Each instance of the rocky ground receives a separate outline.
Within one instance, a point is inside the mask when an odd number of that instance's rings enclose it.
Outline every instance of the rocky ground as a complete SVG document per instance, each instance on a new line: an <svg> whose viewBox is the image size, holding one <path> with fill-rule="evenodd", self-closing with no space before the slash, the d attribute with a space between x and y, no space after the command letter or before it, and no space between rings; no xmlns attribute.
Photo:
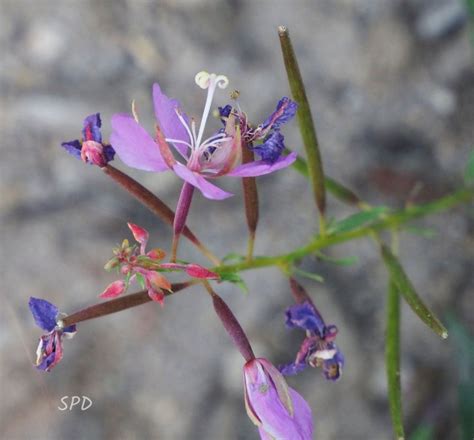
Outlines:
<svg viewBox="0 0 474 440"><path fill-rule="evenodd" d="M282 1L140 0L98 1L0 0L0 80L2 289L1 352L1 439L136 439L191 440L253 439L259 436L244 411L241 381L241 361L212 311L208 298L198 288L169 299L164 309L149 305L82 325L74 341L66 343L64 362L48 375L31 367L38 334L26 305L30 295L48 298L67 313L97 300L97 295L114 277L101 269L115 244L128 235L126 220L150 228L154 245L168 246L171 231L97 170L73 159L58 147L61 141L77 138L84 115L101 111L106 136L110 131L109 120L112 113L129 111L131 100L135 98L142 122L152 128L151 85L157 80L169 95L178 97L190 114L200 115L203 94L193 83L194 74L203 69L229 75L231 87L241 90L241 105L255 122L265 119L281 96L289 94L276 33L277 25L286 24L290 30L313 108L327 173L350 185L369 202L401 206L415 186L419 187L418 200L431 200L460 185L462 170L474 140L474 75L467 14L459 0L312 0ZM386 275L372 242L359 241L332 249L333 256L358 255L359 264L342 269L309 259L304 266L325 275L325 284L303 280L327 320L339 326L338 340L348 360L342 380L335 384L326 382L319 372L309 371L289 383L303 393L314 409L317 440L382 440L391 438L383 360ZM441 317L450 312L473 332L473 207L460 209L422 222L438 231L434 239L404 234L401 239L401 258L420 293ZM411 433L421 424L434 425L433 439L459 439L457 414L458 358L452 341L442 342L421 324L407 307L403 307L402 374L406 428ZM286 282L278 270L268 269L244 273L250 292L247 297L232 285L218 288L247 330L257 353L279 364L294 355L299 337L284 330L282 311L291 303ZM303 243L315 228L315 215L307 182L292 169L259 179L261 214L256 250L258 254L283 252ZM244 251L246 231L241 195L215 204L197 195L188 224L219 255ZM175 176L133 172L136 177L173 206L180 188ZM66 395L89 396L94 405L86 411L58 411L59 399ZM296 123L285 129L287 144L301 152ZM350 210L331 199L328 210L334 218L350 214ZM203 259L184 241L182 250L188 259ZM230 180L222 185L239 195L239 182Z"/></svg>

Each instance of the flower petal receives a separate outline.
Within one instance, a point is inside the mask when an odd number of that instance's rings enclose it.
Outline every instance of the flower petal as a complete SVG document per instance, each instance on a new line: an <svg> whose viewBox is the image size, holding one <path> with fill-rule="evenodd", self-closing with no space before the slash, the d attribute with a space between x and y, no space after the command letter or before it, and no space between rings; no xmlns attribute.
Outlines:
<svg viewBox="0 0 474 440"><path fill-rule="evenodd" d="M291 165L297 158L297 154L293 152L288 155L280 158L272 164L262 161L264 160L247 163L239 166L233 169L231 172L227 173L228 176L243 177L254 177L271 173L287 167Z"/></svg>
<svg viewBox="0 0 474 440"><path fill-rule="evenodd" d="M131 115L125 114L115 114L112 118L111 124L112 126L112 133L110 139L112 146L122 161L127 165L131 167L147 171L166 171L168 167L163 158L157 145L144 128L139 125Z"/></svg>
<svg viewBox="0 0 474 440"><path fill-rule="evenodd" d="M320 337L323 338L325 334L325 324L320 315L316 313L314 308L308 301L301 304L296 304L290 307L285 311L287 327L292 328L296 327L311 331L315 333Z"/></svg>
<svg viewBox="0 0 474 440"><path fill-rule="evenodd" d="M193 172L181 163L176 163L173 168L174 172L181 178L192 185L199 189L204 196L209 199L218 200L225 199L232 196L233 194L227 192L210 183L203 177L197 173Z"/></svg>
<svg viewBox="0 0 474 440"><path fill-rule="evenodd" d="M76 140L69 141L65 142L62 142L61 145L68 153L75 157L79 159L81 159L81 151L82 145L80 141L76 139Z"/></svg>
<svg viewBox="0 0 474 440"><path fill-rule="evenodd" d="M282 402L273 381L266 370L264 366L260 363L261 359L255 359L244 365L244 379L248 403L251 407L253 412L252 416L258 418L260 430L276 439L308 440L312 439L312 432L313 428L311 416L311 409L304 399L294 390L288 386L289 397L291 400L294 414L290 414Z"/></svg>
<svg viewBox="0 0 474 440"><path fill-rule="evenodd" d="M133 235L136 241L141 245L141 249L140 250L141 254L144 254L145 252L146 245L149 238L149 234L148 231L143 228L142 228L135 224L129 222L127 224Z"/></svg>
<svg viewBox="0 0 474 440"><path fill-rule="evenodd" d="M56 318L59 312L58 308L53 304L45 300L37 298L30 297L28 305L32 314L37 325L44 330L48 331L52 331L56 326Z"/></svg>
<svg viewBox="0 0 474 440"><path fill-rule="evenodd" d="M153 98L155 114L158 123L166 138L179 140L190 143L190 141L188 133L175 112L178 111L189 127L189 121L187 115L180 110L180 104L177 100L169 98L162 92L160 87L156 82L153 86ZM185 157L187 157L188 150L188 146L178 143L173 146Z"/></svg>
<svg viewBox="0 0 474 440"><path fill-rule="evenodd" d="M102 137L100 129L101 127L101 122L100 113L95 113L97 114L92 114L88 116L84 119L83 131L83 138L86 142L91 140L102 144Z"/></svg>

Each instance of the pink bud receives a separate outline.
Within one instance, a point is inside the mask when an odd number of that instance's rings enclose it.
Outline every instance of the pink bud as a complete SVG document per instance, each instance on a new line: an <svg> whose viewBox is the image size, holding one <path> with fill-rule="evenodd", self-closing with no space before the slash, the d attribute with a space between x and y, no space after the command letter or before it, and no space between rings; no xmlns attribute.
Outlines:
<svg viewBox="0 0 474 440"><path fill-rule="evenodd" d="M171 291L171 284L169 280L163 275L160 273L152 271L147 271L146 275L145 275L148 286L156 290L164 289L169 291L170 289Z"/></svg>
<svg viewBox="0 0 474 440"><path fill-rule="evenodd" d="M148 290L148 294L152 301L157 302L163 307L164 305L164 297L165 297L163 292L161 289L157 289L149 288Z"/></svg>
<svg viewBox="0 0 474 440"><path fill-rule="evenodd" d="M149 232L144 229L132 223L127 223L127 224L131 231L136 241L141 244L140 249L142 254L144 254L144 250L146 246L149 236Z"/></svg>
<svg viewBox="0 0 474 440"><path fill-rule="evenodd" d="M220 278L218 274L211 271L197 264L191 263L186 266L186 273L192 277L203 279L218 279Z"/></svg>
<svg viewBox="0 0 474 440"><path fill-rule="evenodd" d="M118 296L124 292L126 287L125 281L121 280L117 280L109 285L99 296L99 297L104 298L113 298Z"/></svg>

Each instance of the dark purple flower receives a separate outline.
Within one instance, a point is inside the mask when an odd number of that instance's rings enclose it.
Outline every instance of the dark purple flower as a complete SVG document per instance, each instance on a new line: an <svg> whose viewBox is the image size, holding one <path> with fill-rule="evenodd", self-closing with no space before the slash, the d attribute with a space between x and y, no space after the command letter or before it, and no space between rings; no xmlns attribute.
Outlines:
<svg viewBox="0 0 474 440"><path fill-rule="evenodd" d="M296 113L298 105L293 101L287 97L283 97L278 103L275 110L267 119L262 125L262 129L265 130L271 129L275 130L279 130L280 126L284 124L293 118Z"/></svg>
<svg viewBox="0 0 474 440"><path fill-rule="evenodd" d="M285 313L287 327L292 328L300 328L306 331L306 336L301 345L294 362L279 367L280 371L285 375L295 375L302 371L308 366L322 368L325 377L330 380L336 380L340 378L345 359L334 341L337 334L337 327L334 325L326 325L320 314L312 303L308 299L287 309Z"/></svg>
<svg viewBox="0 0 474 440"><path fill-rule="evenodd" d="M238 119L242 138L248 147L257 153L261 158L264 163L272 164L278 161L285 148L284 143L284 138L280 131L281 126L293 118L297 110L297 104L287 97L283 97L278 103L274 112L266 119L264 123L257 126L256 128L251 126L248 122L246 114L239 109L233 109L229 104L224 107L219 107L219 113L223 123L231 114ZM259 144L253 145L257 142L262 142Z"/></svg>
<svg viewBox="0 0 474 440"><path fill-rule="evenodd" d="M301 395L288 386L282 374L268 361L262 358L257 358L249 361L244 365L244 380L245 402L247 413L252 422L258 427L261 438L265 440L275 439L312 440L313 425L310 407Z"/></svg>
<svg viewBox="0 0 474 440"><path fill-rule="evenodd" d="M48 332L40 338L36 354L37 354L36 365L37 368L44 371L49 371L61 361L63 355L62 340L63 337L69 338L73 337L76 331L76 326L72 325L65 328L62 326L60 316L58 309L54 304L42 299L31 297L29 301L29 307L37 325L42 329Z"/></svg>
<svg viewBox="0 0 474 440"><path fill-rule="evenodd" d="M285 137L278 131L274 131L271 135L267 137L263 143L252 148L262 159L264 161L269 163L273 163L278 160L285 147L283 142Z"/></svg>
<svg viewBox="0 0 474 440"><path fill-rule="evenodd" d="M110 145L102 143L101 124L100 114L98 113L87 116L84 120L82 132L83 136L82 140L75 140L61 143L62 147L66 149L66 151L75 157L82 160L87 163L97 165L101 167L105 166L109 161L113 160L115 153L114 149Z"/></svg>
<svg viewBox="0 0 474 440"><path fill-rule="evenodd" d="M206 138L204 132L216 88L225 88L229 82L226 76L199 72L195 78L196 84L203 89L207 89L207 96L199 127L180 108L178 101L168 98L156 83L153 88L153 96L156 119L158 123L156 139L151 137L132 115L117 114L112 117L112 131L111 142L122 161L131 167L147 171L160 172L170 170L186 182L199 189L204 196L210 199L224 199L232 195L209 182L208 179L214 179L223 176L248 177L264 175L287 167L296 160L296 153L275 159L271 162L261 160L239 165L241 154L241 122L235 112L227 106L221 109L221 117L225 122L225 127ZM174 157L170 145L177 151L179 160Z"/></svg>

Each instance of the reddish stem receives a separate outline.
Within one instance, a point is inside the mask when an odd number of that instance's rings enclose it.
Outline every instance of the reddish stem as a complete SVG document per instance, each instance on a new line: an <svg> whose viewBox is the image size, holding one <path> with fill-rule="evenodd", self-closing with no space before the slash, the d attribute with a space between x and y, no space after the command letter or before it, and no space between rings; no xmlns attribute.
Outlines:
<svg viewBox="0 0 474 440"><path fill-rule="evenodd" d="M69 315L61 320L65 328L79 322L104 316L144 304L148 302L152 301L148 294L147 290L143 290L138 292L93 305ZM184 282L182 283L176 283L172 285L172 291L164 291L165 297L182 290L194 283L192 282Z"/></svg>
<svg viewBox="0 0 474 440"><path fill-rule="evenodd" d="M222 322L226 330L241 353L246 362L256 359L248 339L240 324L233 313L221 297L214 292L211 293L211 294L215 310Z"/></svg>

